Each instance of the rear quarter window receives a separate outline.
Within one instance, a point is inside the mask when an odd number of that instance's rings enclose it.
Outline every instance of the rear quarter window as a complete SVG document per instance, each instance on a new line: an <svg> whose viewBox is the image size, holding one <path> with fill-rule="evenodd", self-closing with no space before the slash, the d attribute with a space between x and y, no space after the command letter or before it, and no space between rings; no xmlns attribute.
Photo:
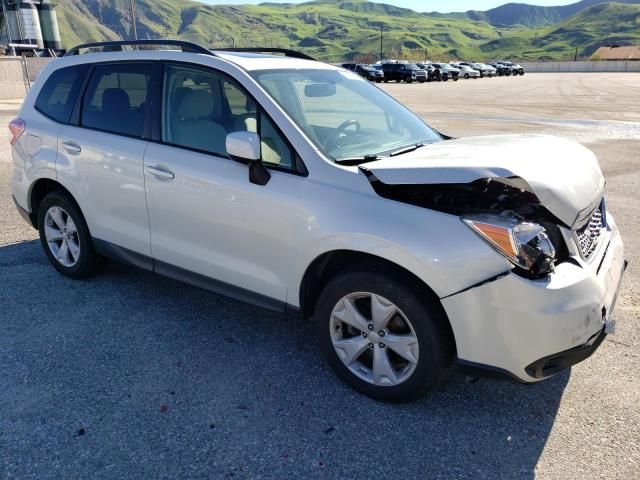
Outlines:
<svg viewBox="0 0 640 480"><path fill-rule="evenodd" d="M48 77L39 93L35 103L35 108L44 115L60 123L68 124L70 120L74 106L80 91L83 82L89 66L85 64L63 68L56 70Z"/></svg>

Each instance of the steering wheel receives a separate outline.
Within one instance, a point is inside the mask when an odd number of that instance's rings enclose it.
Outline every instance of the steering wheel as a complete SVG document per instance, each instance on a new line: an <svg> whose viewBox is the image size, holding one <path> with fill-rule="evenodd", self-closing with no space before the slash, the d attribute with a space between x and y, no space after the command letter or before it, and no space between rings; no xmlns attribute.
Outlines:
<svg viewBox="0 0 640 480"><path fill-rule="evenodd" d="M359 132L361 128L360 122L354 119L351 119L344 122L338 126L335 132L325 143L325 149L329 150L336 146L339 139L345 133L346 129L352 126L356 127L355 133Z"/></svg>

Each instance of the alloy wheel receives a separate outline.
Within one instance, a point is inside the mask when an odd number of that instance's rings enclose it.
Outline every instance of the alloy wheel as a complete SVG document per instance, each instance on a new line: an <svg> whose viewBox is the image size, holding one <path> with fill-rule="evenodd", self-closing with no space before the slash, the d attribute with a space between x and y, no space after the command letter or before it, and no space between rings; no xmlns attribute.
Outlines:
<svg viewBox="0 0 640 480"><path fill-rule="evenodd" d="M410 377L418 364L419 346L416 334L409 320L397 306L382 296L366 292L356 292L348 295L340 299L332 310L330 324L330 334L334 349L342 362L354 375L371 384L379 386L392 386L400 384Z"/></svg>
<svg viewBox="0 0 640 480"><path fill-rule="evenodd" d="M46 211L44 222L44 232L47 244L53 256L59 263L65 267L73 267L79 260L81 247L77 228L71 216L62 208L58 206L52 206Z"/></svg>

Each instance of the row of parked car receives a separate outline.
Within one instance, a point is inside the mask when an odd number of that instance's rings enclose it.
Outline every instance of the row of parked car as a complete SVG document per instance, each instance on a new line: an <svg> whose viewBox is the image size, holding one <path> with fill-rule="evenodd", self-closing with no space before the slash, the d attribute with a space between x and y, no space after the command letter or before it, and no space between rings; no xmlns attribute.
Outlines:
<svg viewBox="0 0 640 480"><path fill-rule="evenodd" d="M461 78L472 79L487 77L524 75L525 71L521 65L506 61L499 61L486 63L470 62L436 63L414 63L395 61L373 64L366 64L346 63L341 66L377 83L391 81L411 83L415 81L421 83L433 81L446 81L451 80L456 81Z"/></svg>

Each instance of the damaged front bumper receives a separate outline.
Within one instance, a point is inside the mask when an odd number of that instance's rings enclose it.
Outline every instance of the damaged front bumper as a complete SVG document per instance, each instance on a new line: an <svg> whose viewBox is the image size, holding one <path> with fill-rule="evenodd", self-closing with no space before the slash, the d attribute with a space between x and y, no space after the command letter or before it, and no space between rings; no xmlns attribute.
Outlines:
<svg viewBox="0 0 640 480"><path fill-rule="evenodd" d="M611 217L608 230L596 256L588 262L579 261L561 263L547 278L532 280L510 273L441 300L450 321L455 336L458 358L462 371L475 376L511 377L523 382L537 382L585 359L593 353L613 326L612 311L626 264L624 257L622 239Z"/></svg>

